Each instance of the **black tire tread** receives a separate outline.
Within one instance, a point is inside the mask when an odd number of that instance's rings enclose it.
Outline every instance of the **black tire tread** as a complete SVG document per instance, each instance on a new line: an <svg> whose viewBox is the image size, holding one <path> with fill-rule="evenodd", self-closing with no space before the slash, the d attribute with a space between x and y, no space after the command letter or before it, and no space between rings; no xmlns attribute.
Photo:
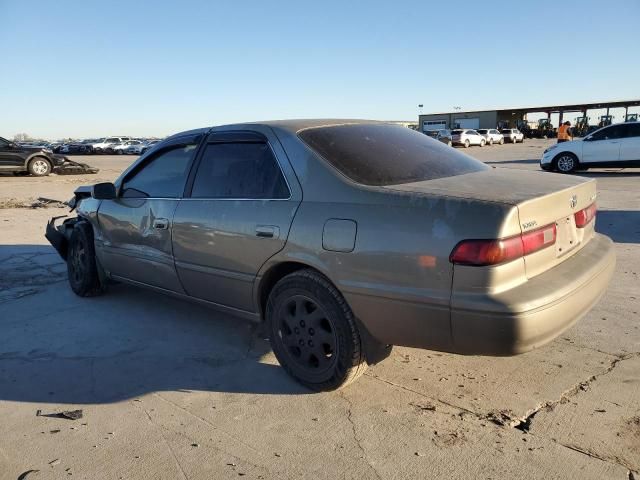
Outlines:
<svg viewBox="0 0 640 480"><path fill-rule="evenodd" d="M81 221L75 225L71 234L69 244L69 255L74 244L80 236L87 249L87 254L91 260L88 266L88 273L81 285L74 285L71 281L71 270L70 254L67 263L69 282L72 289L78 296L85 297L90 297L99 295L103 293L104 289L101 284L96 261L93 231L91 225L85 221Z"/></svg>
<svg viewBox="0 0 640 480"><path fill-rule="evenodd" d="M328 279L317 271L310 269L303 269L294 272L282 278L274 287L270 293L266 310L267 321L271 321L271 314L274 310L274 299L283 291L290 288L308 288L315 294L319 289L329 294L337 304L350 331L351 353L348 364L344 372L337 372L327 381L320 383L310 383L299 378L284 362L280 364L284 369L301 383L314 390L323 391L342 389L356 380L367 370L367 364L361 338L355 318L351 309L342 295ZM269 328L272 335L274 330Z"/></svg>

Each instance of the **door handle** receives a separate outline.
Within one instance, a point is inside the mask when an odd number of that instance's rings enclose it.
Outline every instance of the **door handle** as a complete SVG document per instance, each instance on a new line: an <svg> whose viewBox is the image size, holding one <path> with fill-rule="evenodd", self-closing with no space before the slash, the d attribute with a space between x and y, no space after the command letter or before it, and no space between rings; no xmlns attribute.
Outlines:
<svg viewBox="0 0 640 480"><path fill-rule="evenodd" d="M258 225L256 228L256 236L266 238L278 238L279 234L279 227L275 226L265 225Z"/></svg>
<svg viewBox="0 0 640 480"><path fill-rule="evenodd" d="M160 229L164 230L168 229L169 225L169 223L168 219L162 218L157 218L153 220L153 224L152 225L154 229Z"/></svg>

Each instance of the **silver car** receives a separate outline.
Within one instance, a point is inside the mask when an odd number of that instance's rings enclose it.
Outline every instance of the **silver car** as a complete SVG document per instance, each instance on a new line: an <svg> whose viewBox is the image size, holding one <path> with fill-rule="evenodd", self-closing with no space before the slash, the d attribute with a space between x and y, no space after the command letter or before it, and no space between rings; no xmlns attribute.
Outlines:
<svg viewBox="0 0 640 480"><path fill-rule="evenodd" d="M499 144L501 145L504 144L504 135L496 129L478 129L477 132L484 137L488 145Z"/></svg>
<svg viewBox="0 0 640 480"><path fill-rule="evenodd" d="M561 334L589 310L604 292L614 269L615 255L611 240L594 232L596 180L519 170L492 168L427 136L404 127L382 123L342 120L294 120L232 125L188 131L169 137L135 161L115 182L78 188L71 203L78 215L57 226L54 219L48 223L46 236L67 262L70 287L81 297L103 293L110 279L205 304L266 325L274 352L282 366L301 383L318 390L339 388L360 377L367 365L386 357L392 344L469 354L512 355L539 347Z"/></svg>
<svg viewBox="0 0 640 480"><path fill-rule="evenodd" d="M452 133L451 137L453 145L461 145L467 148L473 145L484 147L486 143L486 139L475 130L471 129L454 129Z"/></svg>

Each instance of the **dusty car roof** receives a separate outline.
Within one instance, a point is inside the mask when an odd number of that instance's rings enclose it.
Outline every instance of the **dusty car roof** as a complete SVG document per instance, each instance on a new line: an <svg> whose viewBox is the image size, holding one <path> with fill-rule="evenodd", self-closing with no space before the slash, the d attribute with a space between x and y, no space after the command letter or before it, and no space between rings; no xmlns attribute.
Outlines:
<svg viewBox="0 0 640 480"><path fill-rule="evenodd" d="M287 131L291 133L295 133L308 128L349 124L358 124L387 123L379 121L362 119L292 119L288 120L274 120L250 122L236 125L245 127L252 125L263 125ZM225 125L227 128L229 125Z"/></svg>

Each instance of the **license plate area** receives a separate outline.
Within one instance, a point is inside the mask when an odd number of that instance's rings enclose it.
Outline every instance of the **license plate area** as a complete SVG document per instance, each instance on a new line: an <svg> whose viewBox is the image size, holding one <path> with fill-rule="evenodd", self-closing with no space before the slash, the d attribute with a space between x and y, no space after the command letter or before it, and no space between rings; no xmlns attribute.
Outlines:
<svg viewBox="0 0 640 480"><path fill-rule="evenodd" d="M569 216L556 221L556 231L557 233L555 246L556 252L556 257L561 257L577 247L578 243L578 239L577 230L573 221L573 217Z"/></svg>

